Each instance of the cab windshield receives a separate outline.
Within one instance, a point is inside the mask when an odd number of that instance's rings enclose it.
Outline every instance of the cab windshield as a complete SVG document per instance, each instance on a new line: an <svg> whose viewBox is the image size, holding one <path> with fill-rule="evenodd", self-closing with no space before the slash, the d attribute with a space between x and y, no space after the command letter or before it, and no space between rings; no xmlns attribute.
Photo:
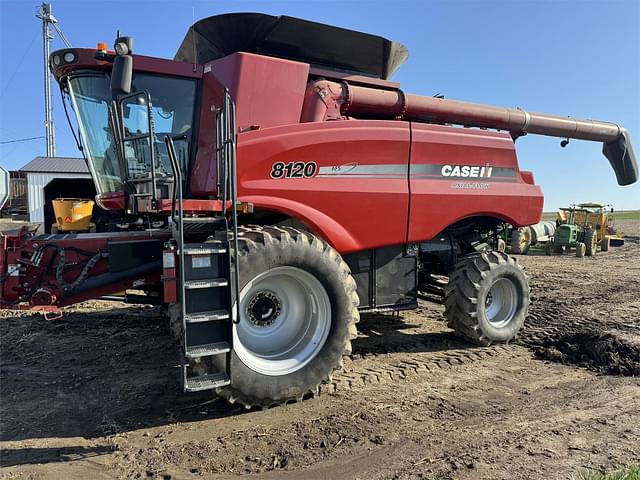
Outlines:
<svg viewBox="0 0 640 480"><path fill-rule="evenodd" d="M96 72L79 72L69 79L69 93L77 116L85 151L98 193L122 191L124 174L119 163L111 135L108 118L108 107L112 100L109 75ZM186 139L175 143L177 158L184 172L190 157L196 88L196 81L190 79L135 73L133 79L132 91L148 91L151 96L155 136L154 146L157 160L156 168L159 173L169 175L171 171L169 159L163 141L165 134L184 135ZM138 172L141 176L147 170L146 159L141 157L141 152L128 148L125 153L129 177L135 177ZM136 113L132 108L131 116ZM125 124L130 119L124 118ZM133 116L130 121L135 122Z"/></svg>

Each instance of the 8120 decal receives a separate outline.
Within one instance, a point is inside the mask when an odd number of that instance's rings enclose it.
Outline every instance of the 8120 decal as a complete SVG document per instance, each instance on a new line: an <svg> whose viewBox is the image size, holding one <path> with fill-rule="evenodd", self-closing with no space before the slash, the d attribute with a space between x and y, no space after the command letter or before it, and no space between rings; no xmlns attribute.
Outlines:
<svg viewBox="0 0 640 480"><path fill-rule="evenodd" d="M272 165L271 173L270 175L273 179L292 178L308 178L313 177L316 175L318 168L316 162L291 162L287 163L281 162L277 162Z"/></svg>

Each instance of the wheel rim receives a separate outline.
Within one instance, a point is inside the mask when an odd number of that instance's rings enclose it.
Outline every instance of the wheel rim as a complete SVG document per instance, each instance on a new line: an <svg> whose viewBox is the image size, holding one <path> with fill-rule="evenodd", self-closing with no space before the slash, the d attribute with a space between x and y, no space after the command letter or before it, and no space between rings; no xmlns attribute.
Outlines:
<svg viewBox="0 0 640 480"><path fill-rule="evenodd" d="M487 319L492 326L497 328L501 328L507 325L512 321L516 314L518 303L517 289L513 281L505 276L496 280L489 289L485 302L485 314Z"/></svg>
<svg viewBox="0 0 640 480"><path fill-rule="evenodd" d="M306 271L295 267L278 267L262 273L250 281L240 292L240 322L234 325L234 350L242 362L249 368L259 373L275 376L290 374L304 367L319 353L327 339L331 325L331 304L326 290L317 278Z"/></svg>

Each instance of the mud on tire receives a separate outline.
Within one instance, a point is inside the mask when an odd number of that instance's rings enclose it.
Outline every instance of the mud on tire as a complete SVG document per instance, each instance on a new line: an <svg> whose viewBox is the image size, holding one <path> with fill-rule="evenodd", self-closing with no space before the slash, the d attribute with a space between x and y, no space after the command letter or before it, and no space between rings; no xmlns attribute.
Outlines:
<svg viewBox="0 0 640 480"><path fill-rule="evenodd" d="M248 296L255 278L282 267L288 267L305 272L303 276L309 274L319 282L327 293L330 304L330 326L325 340L308 363L294 371L277 374L260 373L258 368L250 368L236 350L240 337L238 326L234 326L234 348L230 355L231 385L218 389L217 393L232 403L238 402L248 408L255 406L264 408L302 399L316 394L320 384L329 381L333 372L342 368L342 356L351 354L351 341L357 334L355 325L359 320L358 306L359 302L355 282L348 267L337 252L325 242L312 234L288 227L243 227L239 229L237 258L240 263L240 290ZM242 312L243 298L241 298L241 322L250 322L247 312ZM243 350L247 351L248 345L241 345Z"/></svg>
<svg viewBox="0 0 640 480"><path fill-rule="evenodd" d="M516 263L515 259L501 252L483 252L468 255L461 260L449 277L445 300L445 315L449 327L468 340L479 345L487 346L493 343L507 342L514 338L523 325L527 315L530 298L530 292L527 278L521 266Z"/></svg>

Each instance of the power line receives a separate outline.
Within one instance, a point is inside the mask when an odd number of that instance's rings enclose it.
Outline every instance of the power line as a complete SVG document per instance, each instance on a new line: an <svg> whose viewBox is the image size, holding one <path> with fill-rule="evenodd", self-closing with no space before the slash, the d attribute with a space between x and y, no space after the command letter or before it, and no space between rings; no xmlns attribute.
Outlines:
<svg viewBox="0 0 640 480"><path fill-rule="evenodd" d="M46 138L43 136L35 136L37 137L33 137L18 139L4 141L0 141L0 144L7 144L21 142L29 141L39 139Z"/></svg>
<svg viewBox="0 0 640 480"><path fill-rule="evenodd" d="M8 81L4 86L1 93L0 92L0 97L4 96L12 82L15 76L19 70L28 53L29 53L37 37L39 32L36 32L28 46L25 50L21 58L17 64L16 64L15 68Z"/></svg>

